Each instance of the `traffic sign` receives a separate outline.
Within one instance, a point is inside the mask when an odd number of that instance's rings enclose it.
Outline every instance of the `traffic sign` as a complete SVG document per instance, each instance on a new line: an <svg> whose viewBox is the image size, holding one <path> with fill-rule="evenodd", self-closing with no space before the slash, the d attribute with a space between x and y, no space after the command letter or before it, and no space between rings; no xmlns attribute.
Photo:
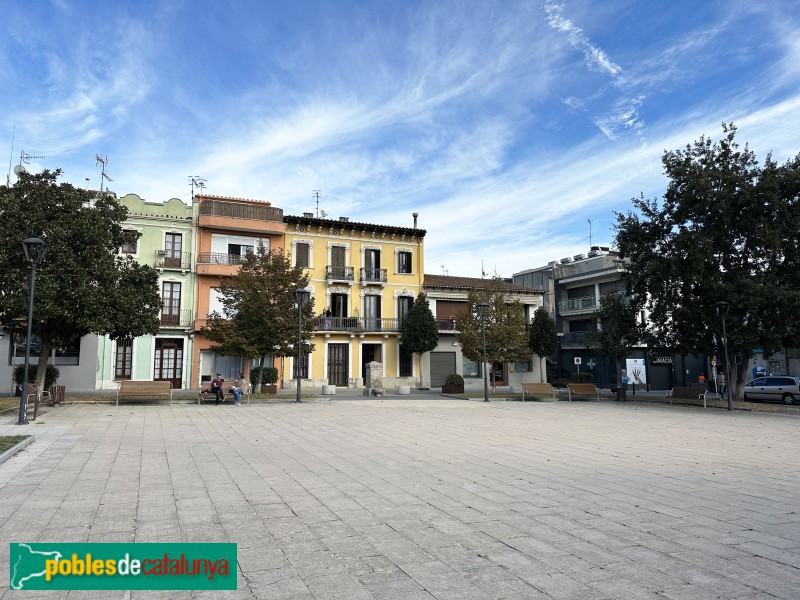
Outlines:
<svg viewBox="0 0 800 600"><path fill-rule="evenodd" d="M582 360L580 356L576 356L575 358L574 356L574 364L577 365L578 365L582 364Z"/></svg>

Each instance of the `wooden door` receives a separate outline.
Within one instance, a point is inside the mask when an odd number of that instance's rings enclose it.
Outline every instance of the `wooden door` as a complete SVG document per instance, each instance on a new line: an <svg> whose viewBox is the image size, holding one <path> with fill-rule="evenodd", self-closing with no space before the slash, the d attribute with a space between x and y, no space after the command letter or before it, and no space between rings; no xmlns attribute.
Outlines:
<svg viewBox="0 0 800 600"><path fill-rule="evenodd" d="M159 381L167 380L171 382L173 389L181 389L182 385L183 351L183 340L179 338L175 339L157 338L156 342L154 360L154 380Z"/></svg>
<svg viewBox="0 0 800 600"><path fill-rule="evenodd" d="M328 384L346 388L348 384L349 364L349 344L334 344L328 344Z"/></svg>

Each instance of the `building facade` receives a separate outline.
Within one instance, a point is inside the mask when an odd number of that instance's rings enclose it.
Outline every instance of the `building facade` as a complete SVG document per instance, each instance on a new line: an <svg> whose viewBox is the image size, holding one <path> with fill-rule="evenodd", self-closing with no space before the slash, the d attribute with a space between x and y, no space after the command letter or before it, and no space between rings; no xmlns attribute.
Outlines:
<svg viewBox="0 0 800 600"><path fill-rule="evenodd" d="M195 195L192 209L196 226L195 250L196 264L196 311L193 323L194 349L191 363L194 388L199 388L214 377L215 373L220 372L225 378L232 379L242 371L248 371L243 358L220 355L211 349L212 343L201 332L211 313L224 314L219 288L222 279L237 274L243 258L248 251L253 251L262 243L268 251L282 252L285 227L282 210L265 201L206 195Z"/></svg>
<svg viewBox="0 0 800 600"><path fill-rule="evenodd" d="M159 275L158 285L162 300L159 333L126 340L112 340L105 336L98 336L97 371L94 385L98 389L115 389L122 379L154 381L168 380L174 389L188 389L192 387L190 364L195 296L193 263L191 248L194 242L194 228L191 207L176 198L160 203L147 202L135 194L127 194L119 202L128 208L128 217L124 225L125 229L137 232L140 236L135 244L123 247L120 252L155 268Z"/></svg>
<svg viewBox="0 0 800 600"><path fill-rule="evenodd" d="M366 364L373 361L383 364L383 386L413 385L419 377L420 367L414 355L403 350L400 338L402 320L422 288L425 230L416 228L416 213L413 227L352 222L345 217L335 220L316 217L313 213L285 217L285 251L293 266L301 265L311 278L308 289L317 317L312 342L315 348L300 367L302 382L314 386L363 387ZM295 358L285 358L279 367L284 387L295 386Z"/></svg>
<svg viewBox="0 0 800 600"><path fill-rule="evenodd" d="M457 332L455 328L455 318L469 310L468 298L470 291L484 289L490 282L511 300L517 300L523 305L527 323L531 322L534 312L543 305L544 291L531 289L505 281L453 276L425 274L423 288L439 328L439 341L436 349L425 355L426 363L422 369L429 374L430 387L441 387L447 374L456 373L464 377L466 391L477 391L483 389L483 368L480 362L472 361L465 357L457 340ZM522 383L542 381L539 359L521 363L496 363L491 366L490 384L498 388L519 389Z"/></svg>

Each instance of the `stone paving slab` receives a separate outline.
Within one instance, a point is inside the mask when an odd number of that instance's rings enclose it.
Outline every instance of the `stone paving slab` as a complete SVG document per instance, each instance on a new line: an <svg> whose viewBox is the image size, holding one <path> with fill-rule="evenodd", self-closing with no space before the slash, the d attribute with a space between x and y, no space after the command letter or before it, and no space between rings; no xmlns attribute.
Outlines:
<svg viewBox="0 0 800 600"><path fill-rule="evenodd" d="M334 399L300 404L204 405L69 405L46 409L33 425L16 426L12 415L0 418L0 434L33 433L37 440L0 467L0 598L227 598L309 600L470 600L738 599L800 599L800 417L784 414L707 411L693 407L638 404L477 402L416 396L411 399ZM237 592L8 592L8 541L237 542L239 547Z"/></svg>

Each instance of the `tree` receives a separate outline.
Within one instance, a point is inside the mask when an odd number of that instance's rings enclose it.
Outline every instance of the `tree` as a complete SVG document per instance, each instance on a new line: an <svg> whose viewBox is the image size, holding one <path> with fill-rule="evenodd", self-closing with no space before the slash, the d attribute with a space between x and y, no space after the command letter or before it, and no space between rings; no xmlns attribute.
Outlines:
<svg viewBox="0 0 800 600"><path fill-rule="evenodd" d="M546 382L547 375L545 362L547 357L553 354L557 351L559 344L557 331L555 322L544 307L539 307L535 312L529 329L528 346L533 353L540 358L540 362L541 382Z"/></svg>
<svg viewBox="0 0 800 600"><path fill-rule="evenodd" d="M617 375L624 368L625 362L631 348L641 340L644 334L643 328L638 321L639 308L630 296L615 292L609 292L601 297L599 309L594 313L593 318L599 322L600 327L591 329L587 338L588 347L599 354L609 356L615 360ZM620 395L621 381L618 381L617 394Z"/></svg>
<svg viewBox="0 0 800 600"><path fill-rule="evenodd" d="M630 265L628 276L630 290L646 300L655 340L682 353L722 354L721 324L713 303L723 300L731 303L726 324L730 359L738 355L745 365L756 347L771 355L793 338L800 328L800 202L800 155L780 166L769 155L761 168L753 152L735 143L736 127L723 124L723 138L717 142L704 137L684 149L665 153L661 161L670 180L662 201L634 199L635 212L617 215L617 246ZM735 396L746 373L737 374L733 369L732 390Z"/></svg>
<svg viewBox="0 0 800 600"><path fill-rule="evenodd" d="M457 339L465 356L474 361L483 362L482 321L477 305L482 302L489 303L484 316L486 323L486 354L488 363L520 362L529 360L530 356L527 344L526 319L523 305L518 301L509 299L496 282L490 280L485 288L471 290L468 296L469 309L468 313L456 317ZM493 391L496 386L492 376Z"/></svg>
<svg viewBox="0 0 800 600"><path fill-rule="evenodd" d="M422 355L435 349L438 343L439 336L437 323L430 309L428 300L424 293L420 293L415 300L411 308L402 321L401 337L403 348L418 355L420 367L420 389L424 386L422 374Z"/></svg>
<svg viewBox="0 0 800 600"><path fill-rule="evenodd" d="M289 259L278 252L267 250L261 242L254 252L248 252L242 261L240 269L236 275L223 279L219 288L224 314L212 313L202 333L215 344L212 349L226 355L260 359L259 368L264 369L265 355L282 356L294 356L297 347L298 319L295 290L308 287L309 277L301 267L292 267ZM302 308L303 322L302 338L303 354L308 354L314 350L310 340L314 325L313 300L304 303Z"/></svg>
<svg viewBox="0 0 800 600"><path fill-rule="evenodd" d="M21 241L27 237L41 237L47 242L47 250L41 265L37 267L32 332L42 341L36 379L41 390L44 382L47 362L52 350L91 333L104 334L115 340L158 332L161 306L157 272L152 267L135 262L132 258L120 256L119 251L123 243L134 243L139 235L122 229L128 210L109 194L94 198L94 193L56 182L62 171L44 171L38 174L21 173L14 186L0 186L0 213L7 224L0 236L0 261L4 276L4 287L0 299L0 325L10 331L26 334L30 275L30 264L25 260Z"/></svg>

